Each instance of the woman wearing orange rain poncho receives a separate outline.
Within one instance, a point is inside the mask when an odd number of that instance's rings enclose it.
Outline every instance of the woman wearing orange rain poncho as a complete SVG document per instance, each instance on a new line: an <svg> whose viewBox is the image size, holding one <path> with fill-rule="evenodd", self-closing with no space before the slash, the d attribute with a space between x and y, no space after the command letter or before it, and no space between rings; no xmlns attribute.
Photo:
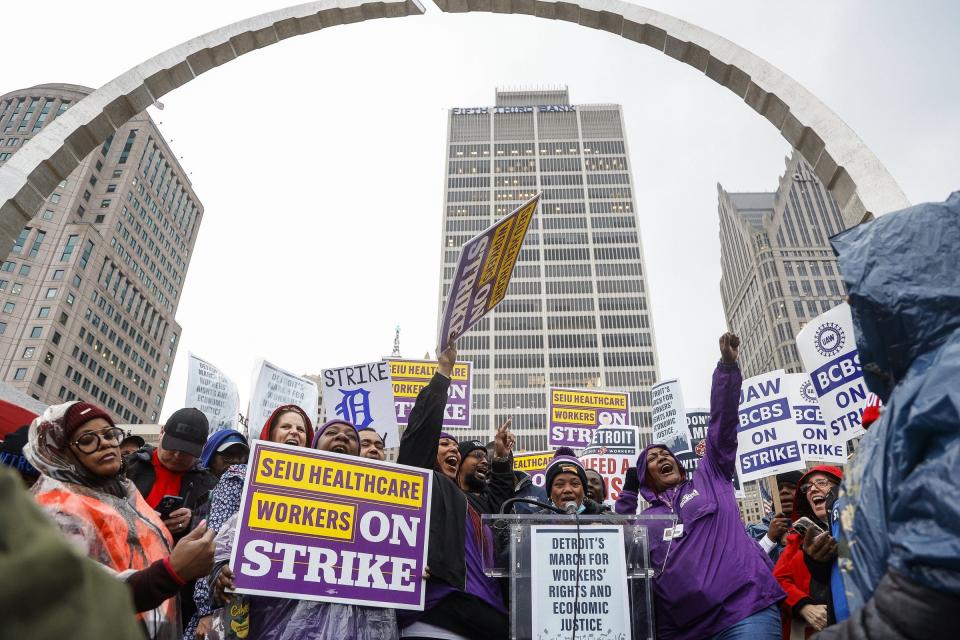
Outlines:
<svg viewBox="0 0 960 640"><path fill-rule="evenodd" d="M29 440L23 454L42 475L32 489L37 501L70 540L84 553L114 572L122 579L154 574L174 583L173 594L179 580L168 561L174 543L158 514L148 506L134 485L123 475L119 444L123 431L115 426L109 414L92 404L76 402L49 407L30 427ZM159 607L137 614L148 638L156 640L171 640L178 637L179 620L176 598L165 598L161 594Z"/></svg>

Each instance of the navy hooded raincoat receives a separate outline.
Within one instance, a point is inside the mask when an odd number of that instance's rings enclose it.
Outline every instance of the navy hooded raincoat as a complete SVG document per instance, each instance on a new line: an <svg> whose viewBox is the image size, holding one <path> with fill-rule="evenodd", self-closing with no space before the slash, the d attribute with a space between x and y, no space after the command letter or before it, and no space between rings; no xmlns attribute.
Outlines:
<svg viewBox="0 0 960 640"><path fill-rule="evenodd" d="M872 426L847 469L838 504L842 531L839 562L851 615L845 623L827 629L817 638L957 638L960 615L960 192L954 192L944 204L921 204L856 227L832 239L849 296L860 359L867 385L885 403L880 419Z"/></svg>

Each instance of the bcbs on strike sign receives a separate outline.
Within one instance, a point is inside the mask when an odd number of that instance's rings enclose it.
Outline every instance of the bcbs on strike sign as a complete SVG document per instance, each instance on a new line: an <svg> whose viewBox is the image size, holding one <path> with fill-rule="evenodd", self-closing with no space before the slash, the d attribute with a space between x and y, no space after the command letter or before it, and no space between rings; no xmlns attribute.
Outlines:
<svg viewBox="0 0 960 640"><path fill-rule="evenodd" d="M750 481L788 471L805 469L796 425L791 410L784 381L785 371L778 370L747 379L742 383L738 417L738 445L737 464L740 477L743 482Z"/></svg>
<svg viewBox="0 0 960 640"><path fill-rule="evenodd" d="M809 375L823 415L823 419L832 437L842 442L861 436L865 431L862 426L862 413L867 403L868 392L863 377L858 351L854 339L853 323L849 305L842 303L808 323L796 338L797 347L805 369Z"/></svg>

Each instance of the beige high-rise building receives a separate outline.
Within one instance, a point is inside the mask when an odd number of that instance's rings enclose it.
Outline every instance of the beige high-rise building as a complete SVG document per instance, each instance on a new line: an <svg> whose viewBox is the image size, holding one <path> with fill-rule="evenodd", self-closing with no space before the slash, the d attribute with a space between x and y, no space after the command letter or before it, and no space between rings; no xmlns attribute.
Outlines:
<svg viewBox="0 0 960 640"><path fill-rule="evenodd" d="M110 411L118 423L157 423L181 332L175 315L204 210L185 172L148 113L140 113L88 155L46 201L36 217L26 225L0 269L0 375L4 381L48 404L76 399L97 403ZM47 84L0 95L0 165L5 162L36 133L92 91L88 88L65 84Z"/></svg>
<svg viewBox="0 0 960 640"><path fill-rule="evenodd" d="M839 208L832 197L799 154L795 152L787 160L777 192L728 192L718 185L721 252L721 293L728 326L742 338L740 361L745 378L778 369L799 373L802 369L794 338L806 322L840 303L846 295L829 237L845 229ZM740 500L741 516L745 523L756 522L765 514L757 482L744 484L746 497Z"/></svg>
<svg viewBox="0 0 960 640"><path fill-rule="evenodd" d="M742 338L740 361L745 378L781 368L794 373L802 370L794 338L806 322L840 303L846 295L829 238L845 229L839 207L800 155L795 152L788 160L778 190L773 193L748 193L728 192L718 185L722 274L720 284L727 325Z"/></svg>

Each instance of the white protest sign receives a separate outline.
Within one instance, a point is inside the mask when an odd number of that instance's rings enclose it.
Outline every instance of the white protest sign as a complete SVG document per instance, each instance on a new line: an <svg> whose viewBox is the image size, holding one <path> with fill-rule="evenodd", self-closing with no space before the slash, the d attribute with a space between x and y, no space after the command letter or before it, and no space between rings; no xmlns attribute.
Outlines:
<svg viewBox="0 0 960 640"><path fill-rule="evenodd" d="M534 631L534 637L547 639L576 637L581 638L632 638L622 527L613 526L582 526L579 533L572 524L568 526L546 525L531 525L531 594L532 614L531 627Z"/></svg>
<svg viewBox="0 0 960 640"><path fill-rule="evenodd" d="M810 377L804 373L798 374L785 374L784 379L788 394L788 399L798 431L798 437L805 462L815 461L841 465L846 462L845 443L828 429L824 422L816 394Z"/></svg>
<svg viewBox="0 0 960 640"><path fill-rule="evenodd" d="M607 500L615 503L622 489L627 469L636 465L641 447L639 440L639 428L629 425L602 425L594 430L591 443L583 452L580 459L584 467L597 471L603 478L607 491Z"/></svg>
<svg viewBox="0 0 960 640"><path fill-rule="evenodd" d="M209 434L225 429L236 429L239 409L239 397L236 384L215 366L191 353L188 353L188 372L185 402L184 406L198 409L207 417L209 424Z"/></svg>
<svg viewBox="0 0 960 640"><path fill-rule="evenodd" d="M319 394L317 386L313 381L289 372L261 358L255 367L248 412L249 433L258 436L261 427L265 424L277 407L291 403L301 408L315 424L317 418Z"/></svg>
<svg viewBox="0 0 960 640"><path fill-rule="evenodd" d="M741 389L739 408L737 466L741 482L747 482L789 471L805 469L800 446L797 440L797 428L792 415L783 378L786 373L782 370L776 370L744 380Z"/></svg>
<svg viewBox="0 0 960 640"><path fill-rule="evenodd" d="M372 428L380 434L387 448L399 446L399 438L393 388L389 363L384 361L326 369L321 372L322 387L321 391L328 419L338 417L352 423L359 429Z"/></svg>
<svg viewBox="0 0 960 640"><path fill-rule="evenodd" d="M809 322L796 337L797 348L805 369L809 374L819 401L824 420L832 434L844 442L863 435L865 431L861 423L862 413L867 404L868 391L862 373L858 350L855 343L851 311L848 304L842 303Z"/></svg>
<svg viewBox="0 0 960 640"><path fill-rule="evenodd" d="M653 439L654 443L666 445L676 454L690 452L691 447L681 386L678 380L672 379L655 384L651 387L652 407L651 415L652 419Z"/></svg>

